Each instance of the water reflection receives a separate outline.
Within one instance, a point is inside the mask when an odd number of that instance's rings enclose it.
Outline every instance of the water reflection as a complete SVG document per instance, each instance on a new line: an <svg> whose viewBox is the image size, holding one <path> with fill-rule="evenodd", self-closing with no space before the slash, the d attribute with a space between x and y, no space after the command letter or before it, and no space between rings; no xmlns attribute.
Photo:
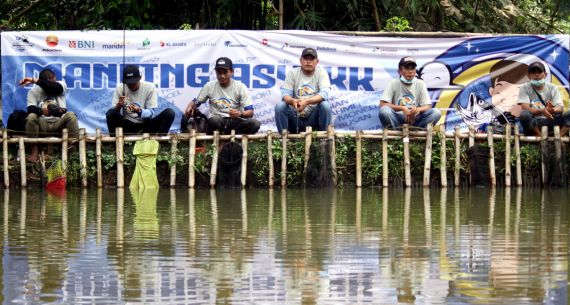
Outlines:
<svg viewBox="0 0 570 305"><path fill-rule="evenodd" d="M162 190L132 192L121 190L68 192L64 199L36 192L3 191L2 303L106 303L286 304L566 304L568 300L568 259L569 217L566 190L541 191L516 188L503 190L485 189L405 189L399 190L380 189L330 190Z"/></svg>

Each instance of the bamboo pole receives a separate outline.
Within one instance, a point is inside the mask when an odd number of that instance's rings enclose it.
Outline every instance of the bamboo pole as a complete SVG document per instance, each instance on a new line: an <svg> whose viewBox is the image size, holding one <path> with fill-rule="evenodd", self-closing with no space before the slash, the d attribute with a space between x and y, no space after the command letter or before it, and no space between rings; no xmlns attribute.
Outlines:
<svg viewBox="0 0 570 305"><path fill-rule="evenodd" d="M446 139L445 126L442 125L440 131L441 144L440 153L440 171L441 187L447 187L447 169L446 171L447 166L446 161L447 163L446 148Z"/></svg>
<svg viewBox="0 0 570 305"><path fill-rule="evenodd" d="M248 151L247 153L248 147L248 137L249 136L245 135L242 138L242 147L243 151L242 158L241 179L241 183L243 188L245 188L246 184L247 174L247 169Z"/></svg>
<svg viewBox="0 0 570 305"><path fill-rule="evenodd" d="M121 127L117 127L119 128L116 128L116 149L117 171L117 187L120 188L124 188L124 153L123 155L124 143L123 130Z"/></svg>
<svg viewBox="0 0 570 305"><path fill-rule="evenodd" d="M362 143L361 132L357 130L356 135L356 187L361 187L362 185L362 180L361 182L362 176Z"/></svg>
<svg viewBox="0 0 570 305"><path fill-rule="evenodd" d="M494 150L493 133L493 129L490 125L487 129L488 140L489 152L489 169L491 184L492 186L496 186L496 178L495 163Z"/></svg>
<svg viewBox="0 0 570 305"><path fill-rule="evenodd" d="M542 126L540 140L541 138L540 146L542 166L541 165L542 179L542 183L545 187L547 183L547 162L546 158L548 154L547 153L547 143L546 141L548 137L548 127L546 126Z"/></svg>
<svg viewBox="0 0 570 305"><path fill-rule="evenodd" d="M423 186L425 187L429 187L430 183L431 166L432 152L433 125L430 122L427 126L427 131L426 144L424 161L424 165Z"/></svg>
<svg viewBox="0 0 570 305"><path fill-rule="evenodd" d="M25 150L24 137L19 137L19 155L20 159L21 175L21 185L23 189L27 186L26 167L26 159Z"/></svg>
<svg viewBox="0 0 570 305"><path fill-rule="evenodd" d="M211 168L210 173L210 186L214 188L216 184L217 168L219 147L220 135L218 130L214 131L214 144L213 142L214 148L214 152L213 152Z"/></svg>
<svg viewBox="0 0 570 305"><path fill-rule="evenodd" d="M332 124L328 126L327 131L327 137L329 141L330 147L330 153L332 177L333 182L332 180L334 186L337 186L337 178L336 157L335 135L334 127Z"/></svg>
<svg viewBox="0 0 570 305"><path fill-rule="evenodd" d="M403 126L403 139L402 137L404 153L403 151L404 157L404 162L405 182L405 186L410 188L411 184L411 177L410 162L409 141L410 141L409 134L409 127L407 124Z"/></svg>
<svg viewBox="0 0 570 305"><path fill-rule="evenodd" d="M475 129L474 127L470 125L469 128L469 147L472 147L474 145L475 141Z"/></svg>
<svg viewBox="0 0 570 305"><path fill-rule="evenodd" d="M171 149L171 158L170 177L170 187L172 188L176 186L176 171L177 171L176 167L177 151L178 151L177 147L178 143L178 139L177 134L172 134Z"/></svg>
<svg viewBox="0 0 570 305"><path fill-rule="evenodd" d="M88 185L87 176L87 163L86 142L85 136L86 134L86 130L82 127L79 131L79 152L80 172L82 183L82 185L85 189Z"/></svg>
<svg viewBox="0 0 570 305"><path fill-rule="evenodd" d="M388 187L388 181L389 183L388 176L388 138L387 140L388 131L385 127L383 130L382 147L382 158L383 158L382 162L383 171L382 186L384 187Z"/></svg>
<svg viewBox="0 0 570 305"><path fill-rule="evenodd" d="M563 165L559 163L561 162L562 162L562 154L561 141L560 126L556 125L554 127L554 135L555 143L554 141L555 151L555 162L559 162L556 166L559 166L561 169ZM566 184L565 181L566 181L565 177L566 175L563 171L561 174L563 178L564 185Z"/></svg>
<svg viewBox="0 0 570 305"><path fill-rule="evenodd" d="M68 154L68 130L63 128L62 133L62 171L64 176L67 176L67 172Z"/></svg>
<svg viewBox="0 0 570 305"><path fill-rule="evenodd" d="M460 177L461 155L461 147L460 132L460 128L459 126L455 126L454 130L455 142L455 158L454 179L454 183L455 187L461 186L460 185Z"/></svg>
<svg viewBox="0 0 570 305"><path fill-rule="evenodd" d="M8 189L10 185L9 178L9 167L8 146L8 134L6 129L3 129L3 159L4 185L6 189Z"/></svg>
<svg viewBox="0 0 570 305"><path fill-rule="evenodd" d="M312 141L312 129L311 125L306 127L305 136L305 151L304 160L303 173L306 174L308 164L310 156L310 152ZM305 185L306 183L306 175L303 175L303 179Z"/></svg>
<svg viewBox="0 0 570 305"><path fill-rule="evenodd" d="M236 134L235 135L235 131L233 128L230 133L230 140L231 142L235 142Z"/></svg>
<svg viewBox="0 0 570 305"><path fill-rule="evenodd" d="M103 187L102 165L102 148L101 135L101 131L98 127L96 130L96 160L97 180L97 187L99 188Z"/></svg>
<svg viewBox="0 0 570 305"><path fill-rule="evenodd" d="M281 173L281 186L282 188L286 187L287 164L287 141L288 131L283 129L282 134L282 152Z"/></svg>
<svg viewBox="0 0 570 305"><path fill-rule="evenodd" d="M274 166L273 162L272 141L272 133L270 130L267 134L267 145L268 161L269 175L268 180L268 184L270 188L273 188L274 184Z"/></svg>
<svg viewBox="0 0 570 305"><path fill-rule="evenodd" d="M520 145L520 138L519 129L515 124L514 133L515 137L514 138L514 146L516 158L516 185L518 186L522 186L522 171L521 166Z"/></svg>
<svg viewBox="0 0 570 305"><path fill-rule="evenodd" d="M512 125L507 123L505 131L505 184L506 188L511 186L511 178L512 180L511 173L511 131Z"/></svg>
<svg viewBox="0 0 570 305"><path fill-rule="evenodd" d="M195 170L194 165L195 167L196 143L196 130L192 128L190 132L189 145L189 157L188 178L188 187L190 188L194 188L195 184Z"/></svg>

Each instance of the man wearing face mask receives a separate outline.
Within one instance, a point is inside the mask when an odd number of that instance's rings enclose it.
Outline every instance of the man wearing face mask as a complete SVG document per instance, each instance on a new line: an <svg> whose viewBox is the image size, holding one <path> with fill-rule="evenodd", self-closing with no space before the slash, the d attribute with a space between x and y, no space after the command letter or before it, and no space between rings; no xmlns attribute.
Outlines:
<svg viewBox="0 0 570 305"><path fill-rule="evenodd" d="M561 134L567 135L570 130L570 111L564 112L564 107L560 92L556 86L546 81L547 71L543 63L538 61L530 64L528 68L528 74L529 82L521 87L518 95L519 99L518 103L521 105L522 111L520 115L520 121L525 131L525 134L531 135L540 136L540 131L539 127L544 126L551 128L556 125L561 126Z"/></svg>
<svg viewBox="0 0 570 305"><path fill-rule="evenodd" d="M382 124L383 128L397 128L404 123L413 125L422 128L426 128L429 123L436 124L441 117L441 113L438 109L432 108L432 104L425 83L420 79L416 78L416 69L417 65L414 57L406 56L401 59L398 65L399 79L393 79L384 90L383 95L380 101L380 112L379 117Z"/></svg>

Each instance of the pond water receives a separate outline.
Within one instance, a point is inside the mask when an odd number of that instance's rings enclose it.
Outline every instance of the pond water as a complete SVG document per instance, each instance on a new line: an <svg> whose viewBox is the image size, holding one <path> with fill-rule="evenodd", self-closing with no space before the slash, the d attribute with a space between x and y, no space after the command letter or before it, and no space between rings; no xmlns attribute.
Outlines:
<svg viewBox="0 0 570 305"><path fill-rule="evenodd" d="M1 296L3 304L94 304L140 303L149 304L492 304L568 304L569 221L568 190L480 189L366 189L210 190L167 190L139 192L108 190L69 191L62 198L37 191L4 191L2 203L2 245Z"/></svg>

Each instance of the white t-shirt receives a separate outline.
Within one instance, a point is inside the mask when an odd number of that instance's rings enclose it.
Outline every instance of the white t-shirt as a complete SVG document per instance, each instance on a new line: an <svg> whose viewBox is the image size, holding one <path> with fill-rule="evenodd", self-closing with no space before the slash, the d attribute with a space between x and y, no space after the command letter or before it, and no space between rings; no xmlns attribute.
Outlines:
<svg viewBox="0 0 570 305"><path fill-rule="evenodd" d="M128 102L125 105L129 103L136 103L142 110L140 117L138 113L131 112L128 108L124 107L122 111L127 110L127 113L123 113L125 118L136 123L142 123L144 118L152 118L154 115L154 109L158 107L158 93L154 84L146 81L141 81L137 91L131 91L126 85L118 84L114 92L112 106L113 108L118 102L120 96L123 96L123 88L125 89Z"/></svg>
<svg viewBox="0 0 570 305"><path fill-rule="evenodd" d="M209 117L215 115L223 117L229 117L229 113L230 109L242 111L254 108L251 106L253 105L247 87L242 83L231 79L230 84L226 87L222 87L217 80L213 80L207 83L202 89L197 98L197 102L202 102L209 101Z"/></svg>
<svg viewBox="0 0 570 305"><path fill-rule="evenodd" d="M544 109L546 105L542 102L533 88L530 82L528 82L521 86L519 90L518 101L519 104L530 104L530 107L536 109ZM550 83L545 83L544 87L540 90L536 89L536 90L541 96L544 103L551 101L553 106L556 107L563 104L560 92L556 86Z"/></svg>
<svg viewBox="0 0 570 305"><path fill-rule="evenodd" d="M286 77L284 86L281 88L282 96L288 95L294 98L303 99L307 99L318 94L322 96L324 101L328 100L328 93L330 89L330 80L326 71L320 67L316 67L314 73L310 76L306 76L302 71L300 66L289 71ZM301 117L308 117L313 110L318 104L310 104L305 107L303 111L298 115Z"/></svg>
<svg viewBox="0 0 570 305"><path fill-rule="evenodd" d="M384 90L381 100L396 105L410 107L414 106L419 107L425 105L431 105L431 101L424 81L416 78L413 79L412 84L408 85L403 84L399 78L397 79L393 79Z"/></svg>
<svg viewBox="0 0 570 305"><path fill-rule="evenodd" d="M61 108L66 108L66 98L67 86L64 81L56 81L63 86L63 91L61 95L55 96L48 96L42 88L36 85L28 92L27 97L27 106L36 106L43 110L45 108L50 104L57 104ZM60 118L50 116L42 115L41 118L48 121L56 121Z"/></svg>

